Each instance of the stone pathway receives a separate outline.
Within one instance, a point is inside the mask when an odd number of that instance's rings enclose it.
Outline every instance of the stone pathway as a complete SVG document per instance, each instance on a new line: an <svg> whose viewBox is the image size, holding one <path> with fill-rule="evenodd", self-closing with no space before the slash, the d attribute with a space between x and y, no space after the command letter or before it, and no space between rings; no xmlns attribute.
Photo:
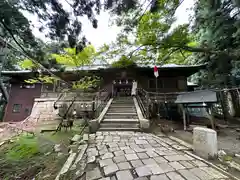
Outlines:
<svg viewBox="0 0 240 180"><path fill-rule="evenodd" d="M86 156L80 162L82 168L83 160L85 163L84 173L79 170L78 166L72 172L73 179L96 180L173 180L213 180L211 179L222 180L231 179L217 170L209 166L204 162L189 155L184 151L189 149L164 136L162 137L158 137L154 135L138 132L98 132L95 134L89 134L89 144L85 154Z"/></svg>

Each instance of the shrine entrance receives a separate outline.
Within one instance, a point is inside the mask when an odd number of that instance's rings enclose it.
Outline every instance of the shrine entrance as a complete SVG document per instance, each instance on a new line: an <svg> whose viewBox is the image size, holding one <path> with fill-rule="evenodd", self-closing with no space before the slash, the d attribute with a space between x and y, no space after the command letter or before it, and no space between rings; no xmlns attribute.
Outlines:
<svg viewBox="0 0 240 180"><path fill-rule="evenodd" d="M120 79L118 80L114 80L113 83L112 88L113 96L131 96L132 87L133 79Z"/></svg>
<svg viewBox="0 0 240 180"><path fill-rule="evenodd" d="M128 71L124 70L120 72L116 72L115 80L113 80L112 85L112 93L113 97L116 96L131 96L132 87L134 80L135 75L134 71L126 72Z"/></svg>

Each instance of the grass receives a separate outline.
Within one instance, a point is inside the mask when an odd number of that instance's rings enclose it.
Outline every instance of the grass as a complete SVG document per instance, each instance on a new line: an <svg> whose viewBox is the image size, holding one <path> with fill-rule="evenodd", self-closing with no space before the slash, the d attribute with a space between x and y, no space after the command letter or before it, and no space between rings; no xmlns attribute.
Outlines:
<svg viewBox="0 0 240 180"><path fill-rule="evenodd" d="M7 180L31 180L35 177L37 179L46 179L50 180L55 178L67 158L67 152L70 140L72 136L80 132L82 128L76 124L71 131L67 131L63 130L61 132L57 132L54 136L52 132L40 134L40 133L35 136L31 135L23 134L17 137L13 138L11 143L7 143L0 147L0 179ZM61 144L63 148L63 153L66 153L66 155L58 156L58 153L53 151L55 144Z"/></svg>
<svg viewBox="0 0 240 180"><path fill-rule="evenodd" d="M36 137L32 136L31 136L22 135L18 137L18 138L15 142L11 149L6 153L6 159L10 160L14 160L19 161L17 160L22 160L30 158L39 153L40 153L40 148L38 143L37 142Z"/></svg>

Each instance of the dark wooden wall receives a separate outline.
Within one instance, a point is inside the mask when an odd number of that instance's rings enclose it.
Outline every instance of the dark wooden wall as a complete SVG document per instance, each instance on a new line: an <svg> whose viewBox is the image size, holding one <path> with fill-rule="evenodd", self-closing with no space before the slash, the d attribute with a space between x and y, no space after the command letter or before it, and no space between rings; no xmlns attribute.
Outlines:
<svg viewBox="0 0 240 180"><path fill-rule="evenodd" d="M30 89L25 88L21 88L21 83L16 83L11 85L9 97L9 101L6 107L4 116L3 121L6 122L11 122L22 121L30 115L31 113L35 98L39 98L41 94L41 84L35 84L35 88L28 88ZM13 112L13 108L15 104L17 104L21 105L20 111L18 112Z"/></svg>

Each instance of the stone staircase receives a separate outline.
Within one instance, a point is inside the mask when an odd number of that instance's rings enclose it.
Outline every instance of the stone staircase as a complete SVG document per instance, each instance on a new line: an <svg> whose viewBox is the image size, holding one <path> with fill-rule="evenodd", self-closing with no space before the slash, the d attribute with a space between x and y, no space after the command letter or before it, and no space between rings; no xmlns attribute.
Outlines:
<svg viewBox="0 0 240 180"><path fill-rule="evenodd" d="M140 130L139 125L139 121L134 102L132 97L118 97L114 98L110 106L101 123L100 126L99 130L102 131L109 131L113 130L116 131L121 130L128 131L126 130L134 131L138 131Z"/></svg>

